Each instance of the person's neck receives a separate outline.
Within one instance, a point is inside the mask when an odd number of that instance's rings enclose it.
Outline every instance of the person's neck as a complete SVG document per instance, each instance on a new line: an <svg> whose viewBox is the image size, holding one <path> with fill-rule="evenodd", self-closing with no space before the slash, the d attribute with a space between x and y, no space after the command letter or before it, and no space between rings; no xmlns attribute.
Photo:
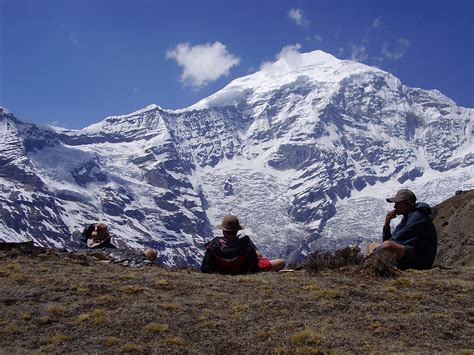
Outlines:
<svg viewBox="0 0 474 355"><path fill-rule="evenodd" d="M238 234L236 233L234 234L224 234L224 239L229 240L229 241L234 240L238 238Z"/></svg>
<svg viewBox="0 0 474 355"><path fill-rule="evenodd" d="M401 214L405 217L406 217L411 213L414 211L415 211L415 207L414 207L412 208L411 208L407 211L404 213Z"/></svg>

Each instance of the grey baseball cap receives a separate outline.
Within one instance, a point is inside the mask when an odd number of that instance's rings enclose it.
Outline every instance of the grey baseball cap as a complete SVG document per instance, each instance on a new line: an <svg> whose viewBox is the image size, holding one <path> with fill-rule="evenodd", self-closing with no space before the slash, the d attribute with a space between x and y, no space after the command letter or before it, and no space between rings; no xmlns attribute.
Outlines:
<svg viewBox="0 0 474 355"><path fill-rule="evenodd" d="M402 189L398 191L394 197L388 198L385 200L388 202L393 203L397 202L406 201L415 203L417 199L415 195L411 190L407 189Z"/></svg>

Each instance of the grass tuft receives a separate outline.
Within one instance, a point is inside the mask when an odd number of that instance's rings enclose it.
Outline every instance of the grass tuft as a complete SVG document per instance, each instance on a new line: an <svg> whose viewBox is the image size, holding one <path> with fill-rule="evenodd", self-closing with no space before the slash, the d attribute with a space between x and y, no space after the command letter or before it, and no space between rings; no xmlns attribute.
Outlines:
<svg viewBox="0 0 474 355"><path fill-rule="evenodd" d="M249 304L246 304L236 303L232 305L231 304L230 312L230 316L235 319L239 318L245 313L249 310L250 307Z"/></svg>
<svg viewBox="0 0 474 355"><path fill-rule="evenodd" d="M256 275L245 275L237 277L237 282L246 283L263 283L263 279L261 278Z"/></svg>
<svg viewBox="0 0 474 355"><path fill-rule="evenodd" d="M159 279L154 281L156 282L154 283L155 287L160 288L166 288L170 285L169 281L163 278Z"/></svg>
<svg viewBox="0 0 474 355"><path fill-rule="evenodd" d="M413 283L411 280L403 278L398 278L400 279L391 280L389 283L389 285L393 286L406 287L410 287L414 284Z"/></svg>
<svg viewBox="0 0 474 355"><path fill-rule="evenodd" d="M284 354L288 352L288 348L283 346L276 346L278 347L274 347L273 350L274 353L280 355L280 354Z"/></svg>
<svg viewBox="0 0 474 355"><path fill-rule="evenodd" d="M303 330L293 334L290 339L291 343L295 345L319 345L321 344L323 340L323 336L319 333L309 329L305 329Z"/></svg>
<svg viewBox="0 0 474 355"><path fill-rule="evenodd" d="M39 324L42 325L47 325L52 323L52 321L48 316L44 316L39 318Z"/></svg>
<svg viewBox="0 0 474 355"><path fill-rule="evenodd" d="M165 304L160 304L160 308L164 309L165 310L172 311L176 311L180 309L180 306L178 304L174 303L167 303Z"/></svg>
<svg viewBox="0 0 474 355"><path fill-rule="evenodd" d="M123 279L134 279L136 278L138 274L136 272L132 271L127 271L129 272L126 272L120 275L120 278Z"/></svg>
<svg viewBox="0 0 474 355"><path fill-rule="evenodd" d="M103 308L98 308L96 309L95 309L91 312L92 316L97 317L103 317L107 316L107 310Z"/></svg>
<svg viewBox="0 0 474 355"><path fill-rule="evenodd" d="M80 314L77 319L81 322L89 321L94 324L97 325L102 325L108 323L107 312L107 310L102 308L98 308L100 309L95 309L90 312L91 313L86 313Z"/></svg>
<svg viewBox="0 0 474 355"><path fill-rule="evenodd" d="M162 333L168 330L169 329L169 325L168 324L152 323L148 323L143 329L148 332L151 333Z"/></svg>
<svg viewBox="0 0 474 355"><path fill-rule="evenodd" d="M103 295L101 296L100 296L96 299L98 302L105 303L110 303L115 301L117 299L112 295Z"/></svg>
<svg viewBox="0 0 474 355"><path fill-rule="evenodd" d="M78 316L78 320L82 322L87 321L91 318L91 315L88 313L83 313L85 314L81 314Z"/></svg>
<svg viewBox="0 0 474 355"><path fill-rule="evenodd" d="M96 317L92 319L92 323L96 325L103 325L107 323L108 323L108 319L106 317L98 316L100 317Z"/></svg>
<svg viewBox="0 0 474 355"><path fill-rule="evenodd" d="M384 252L379 253L381 254L373 254L368 257L365 262L363 266L364 273L374 276L385 278L395 277L399 274L399 270L395 268L397 264L396 260L396 256L392 253Z"/></svg>
<svg viewBox="0 0 474 355"><path fill-rule="evenodd" d="M64 313L66 309L64 306L60 305L49 305L46 307L46 311L53 314L59 315Z"/></svg>
<svg viewBox="0 0 474 355"><path fill-rule="evenodd" d="M318 349L307 346L303 346L295 349L295 353L298 354L323 354L323 352L322 352Z"/></svg>
<svg viewBox="0 0 474 355"><path fill-rule="evenodd" d="M19 332L19 329L17 325L13 324L7 324L4 328L4 333L11 334L9 335L15 334Z"/></svg>
<svg viewBox="0 0 474 355"><path fill-rule="evenodd" d="M69 340L71 340L71 337L67 336L63 334L56 334L48 339L48 342L54 344L60 344L64 343Z"/></svg>
<svg viewBox="0 0 474 355"><path fill-rule="evenodd" d="M75 288L75 291L80 294L83 295L88 294L90 291L88 287L84 286L79 286Z"/></svg>
<svg viewBox="0 0 474 355"><path fill-rule="evenodd" d="M378 328L382 327L383 324L379 321L373 321L374 322L371 322L370 326L372 327L370 328L376 329L380 329Z"/></svg>
<svg viewBox="0 0 474 355"><path fill-rule="evenodd" d="M186 343L184 341L181 337L175 336L171 337L168 337L165 341L167 344L175 346L182 346Z"/></svg>
<svg viewBox="0 0 474 355"><path fill-rule="evenodd" d="M323 288L320 289L311 291L310 294L317 298L336 299L340 298L343 296L343 292L337 289Z"/></svg>
<svg viewBox="0 0 474 355"><path fill-rule="evenodd" d="M21 314L20 312L20 317L24 320L31 320L32 318L32 317L31 313L27 312L22 312Z"/></svg>
<svg viewBox="0 0 474 355"><path fill-rule="evenodd" d="M144 287L137 285L126 285L128 286L123 286L119 288L120 291L129 294L137 294L144 291Z"/></svg>
<svg viewBox="0 0 474 355"><path fill-rule="evenodd" d="M407 294L407 298L413 300L420 300L424 298L425 297L423 293L421 292L412 292Z"/></svg>
<svg viewBox="0 0 474 355"><path fill-rule="evenodd" d="M120 341L121 340L117 337L113 336L108 336L110 337L105 338L103 342L105 345L110 347L114 345L119 343Z"/></svg>
<svg viewBox="0 0 474 355"><path fill-rule="evenodd" d="M139 353L141 352L141 348L137 345L136 344L126 343L122 348L121 352L124 353Z"/></svg>
<svg viewBox="0 0 474 355"><path fill-rule="evenodd" d="M267 330L262 330L257 333L257 337L261 339L267 339L271 337L274 333L273 331Z"/></svg>

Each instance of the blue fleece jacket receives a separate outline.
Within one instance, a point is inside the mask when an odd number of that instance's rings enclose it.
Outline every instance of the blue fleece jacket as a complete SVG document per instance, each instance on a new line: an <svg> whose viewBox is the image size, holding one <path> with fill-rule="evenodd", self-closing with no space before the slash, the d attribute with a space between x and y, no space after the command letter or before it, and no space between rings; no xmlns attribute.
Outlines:
<svg viewBox="0 0 474 355"><path fill-rule="evenodd" d="M435 259L437 248L437 235L436 230L429 215L431 214L431 209L429 205L425 203L417 203L414 210L402 219L393 232L388 228L383 228L383 240L391 240L412 249L416 256L415 264L410 266L419 269L426 269L431 267Z"/></svg>

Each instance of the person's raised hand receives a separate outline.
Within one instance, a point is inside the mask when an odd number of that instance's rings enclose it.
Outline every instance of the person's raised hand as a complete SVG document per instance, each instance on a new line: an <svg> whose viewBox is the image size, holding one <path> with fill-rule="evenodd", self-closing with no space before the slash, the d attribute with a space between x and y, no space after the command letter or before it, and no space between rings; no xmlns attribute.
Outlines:
<svg viewBox="0 0 474 355"><path fill-rule="evenodd" d="M394 210L390 210L392 211L387 212L385 220L385 227L389 227L390 225L390 221L395 218L396 218L396 211Z"/></svg>

